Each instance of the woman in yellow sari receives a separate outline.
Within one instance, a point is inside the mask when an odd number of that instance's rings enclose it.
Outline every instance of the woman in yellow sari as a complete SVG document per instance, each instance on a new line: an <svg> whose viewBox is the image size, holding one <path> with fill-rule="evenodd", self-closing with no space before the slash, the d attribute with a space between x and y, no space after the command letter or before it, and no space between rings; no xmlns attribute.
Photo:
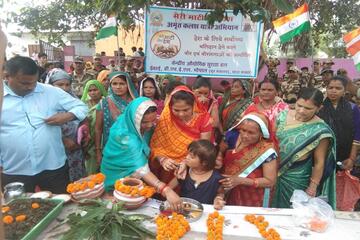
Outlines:
<svg viewBox="0 0 360 240"><path fill-rule="evenodd" d="M156 174L161 181L168 183L174 178L174 171L177 170L187 155L187 147L193 140L204 139L210 140L211 135L212 125L209 113L200 111L198 107L198 103L192 91L185 86L179 86L172 92L167 102L156 127L150 143L151 151L151 160L150 165L152 172Z"/></svg>

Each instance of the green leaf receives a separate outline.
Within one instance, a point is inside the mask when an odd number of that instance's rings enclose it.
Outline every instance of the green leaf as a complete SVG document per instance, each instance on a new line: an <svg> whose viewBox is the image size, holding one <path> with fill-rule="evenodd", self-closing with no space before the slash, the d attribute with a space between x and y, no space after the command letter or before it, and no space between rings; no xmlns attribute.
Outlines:
<svg viewBox="0 0 360 240"><path fill-rule="evenodd" d="M290 13L294 11L294 7L288 2L290 1L284 0L272 0L273 5L277 8L283 12L288 13Z"/></svg>

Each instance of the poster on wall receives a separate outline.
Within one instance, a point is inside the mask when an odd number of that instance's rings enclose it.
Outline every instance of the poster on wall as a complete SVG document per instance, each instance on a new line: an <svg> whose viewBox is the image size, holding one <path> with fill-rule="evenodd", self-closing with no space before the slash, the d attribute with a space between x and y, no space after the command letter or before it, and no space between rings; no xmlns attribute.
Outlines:
<svg viewBox="0 0 360 240"><path fill-rule="evenodd" d="M207 23L206 16L211 10L195 9L189 9L165 7L152 6L146 12L145 54L146 58L145 67L145 72L152 74L169 74L187 76L225 77L240 78L257 78L258 67L263 28L262 23L258 22L255 23L239 14L236 16L232 14L232 10L227 12L228 18L221 23L217 22L212 26Z"/></svg>

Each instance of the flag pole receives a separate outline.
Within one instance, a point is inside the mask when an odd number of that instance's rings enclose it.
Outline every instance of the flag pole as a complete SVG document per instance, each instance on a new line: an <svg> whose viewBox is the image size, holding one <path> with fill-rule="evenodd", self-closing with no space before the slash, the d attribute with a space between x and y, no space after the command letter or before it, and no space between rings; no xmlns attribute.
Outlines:
<svg viewBox="0 0 360 240"><path fill-rule="evenodd" d="M117 54L118 62L117 64L120 68L120 59L121 61L120 57L119 48L120 50L119 41L119 31L118 26L116 23L117 32L116 30L116 35L117 39L116 37L117 47Z"/></svg>

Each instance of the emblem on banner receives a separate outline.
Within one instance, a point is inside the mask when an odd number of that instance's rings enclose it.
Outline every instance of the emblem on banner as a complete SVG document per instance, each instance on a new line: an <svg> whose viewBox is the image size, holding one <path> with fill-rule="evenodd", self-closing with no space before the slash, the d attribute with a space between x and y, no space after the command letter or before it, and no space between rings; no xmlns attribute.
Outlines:
<svg viewBox="0 0 360 240"><path fill-rule="evenodd" d="M162 13L158 11L153 11L155 12L151 12L150 17L150 24L153 26L162 26L163 18L163 17Z"/></svg>

